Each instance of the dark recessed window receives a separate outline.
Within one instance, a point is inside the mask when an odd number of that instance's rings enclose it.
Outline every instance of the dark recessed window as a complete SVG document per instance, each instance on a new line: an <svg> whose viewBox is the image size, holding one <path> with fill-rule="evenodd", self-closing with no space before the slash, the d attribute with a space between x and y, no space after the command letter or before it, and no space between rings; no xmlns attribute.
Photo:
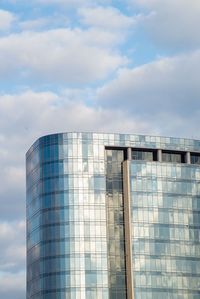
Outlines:
<svg viewBox="0 0 200 299"><path fill-rule="evenodd" d="M191 153L191 164L200 164L200 154L196 153Z"/></svg>
<svg viewBox="0 0 200 299"><path fill-rule="evenodd" d="M174 152L168 151L162 151L162 161L164 162L179 163L185 163L185 153Z"/></svg>
<svg viewBox="0 0 200 299"><path fill-rule="evenodd" d="M140 149L132 149L132 160L139 160L152 161L156 161L157 159L156 155L156 151L152 150Z"/></svg>

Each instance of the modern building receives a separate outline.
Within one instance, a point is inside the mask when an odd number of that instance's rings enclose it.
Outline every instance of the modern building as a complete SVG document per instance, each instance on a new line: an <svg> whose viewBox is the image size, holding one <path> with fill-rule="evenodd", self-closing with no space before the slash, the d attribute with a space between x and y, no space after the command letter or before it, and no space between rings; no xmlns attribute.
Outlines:
<svg viewBox="0 0 200 299"><path fill-rule="evenodd" d="M68 133L45 136L37 140L31 147L27 153L27 299L200 299L200 141L178 138L133 135L125 134Z"/></svg>

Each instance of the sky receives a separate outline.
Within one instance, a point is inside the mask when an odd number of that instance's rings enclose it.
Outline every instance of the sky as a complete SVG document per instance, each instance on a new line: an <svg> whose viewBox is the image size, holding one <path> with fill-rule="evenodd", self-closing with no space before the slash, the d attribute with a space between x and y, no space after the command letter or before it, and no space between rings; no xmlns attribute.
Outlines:
<svg viewBox="0 0 200 299"><path fill-rule="evenodd" d="M200 17L200 0L194 0L40 0L0 0L0 168L0 281L0 298L13 299L25 299L25 153L34 141L40 136L51 133L69 131L117 132L185 137L200 139L198 127L200 116Z"/></svg>

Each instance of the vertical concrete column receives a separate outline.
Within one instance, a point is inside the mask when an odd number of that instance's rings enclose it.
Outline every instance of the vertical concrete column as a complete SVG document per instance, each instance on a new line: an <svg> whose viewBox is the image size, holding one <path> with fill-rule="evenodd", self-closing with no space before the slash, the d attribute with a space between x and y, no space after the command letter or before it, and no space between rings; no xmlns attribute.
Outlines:
<svg viewBox="0 0 200 299"><path fill-rule="evenodd" d="M191 159L190 152L187 152L186 155L186 162L187 164L191 164Z"/></svg>
<svg viewBox="0 0 200 299"><path fill-rule="evenodd" d="M127 160L131 161L132 159L132 157L131 148L128 148L127 151Z"/></svg>
<svg viewBox="0 0 200 299"><path fill-rule="evenodd" d="M158 162L162 162L162 151L163 150L159 149L158 148L157 155Z"/></svg>
<svg viewBox="0 0 200 299"><path fill-rule="evenodd" d="M133 238L132 231L131 210L131 204L130 183L130 161L127 160L123 162L123 185L124 205L124 215L125 235L125 245L126 265L126 269L127 289L127 299L134 299L134 294L133 277L133 273L132 252L132 236Z"/></svg>

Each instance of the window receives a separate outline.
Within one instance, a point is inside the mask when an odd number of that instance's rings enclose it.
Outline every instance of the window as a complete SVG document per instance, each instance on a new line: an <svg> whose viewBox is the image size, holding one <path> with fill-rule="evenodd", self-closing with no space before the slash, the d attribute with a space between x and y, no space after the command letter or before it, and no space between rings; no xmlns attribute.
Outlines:
<svg viewBox="0 0 200 299"><path fill-rule="evenodd" d="M162 151L162 161L164 162L179 163L185 163L185 153L176 152L170 151Z"/></svg>
<svg viewBox="0 0 200 299"><path fill-rule="evenodd" d="M157 159L156 151L155 150L143 149L132 149L132 160L139 160L152 161L156 161Z"/></svg>
<svg viewBox="0 0 200 299"><path fill-rule="evenodd" d="M191 153L191 164L200 164L200 154L196 153Z"/></svg>

